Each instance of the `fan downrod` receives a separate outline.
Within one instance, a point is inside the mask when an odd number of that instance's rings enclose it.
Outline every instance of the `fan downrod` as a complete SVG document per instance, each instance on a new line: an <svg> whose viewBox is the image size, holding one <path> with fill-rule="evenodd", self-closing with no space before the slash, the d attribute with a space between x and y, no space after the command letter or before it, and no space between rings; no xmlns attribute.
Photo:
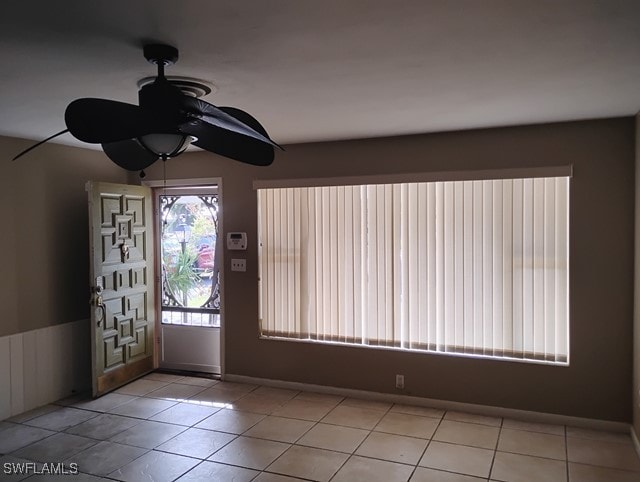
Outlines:
<svg viewBox="0 0 640 482"><path fill-rule="evenodd" d="M153 64L160 66L166 66L175 64L178 60L179 56L179 52L177 48L168 45L160 44L148 44L143 46L143 53L146 60Z"/></svg>

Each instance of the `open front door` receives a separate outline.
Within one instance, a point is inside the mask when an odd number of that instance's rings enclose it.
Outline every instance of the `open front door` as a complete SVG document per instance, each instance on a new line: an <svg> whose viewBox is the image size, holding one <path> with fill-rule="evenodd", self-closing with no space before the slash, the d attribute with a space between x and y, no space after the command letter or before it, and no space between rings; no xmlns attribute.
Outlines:
<svg viewBox="0 0 640 482"><path fill-rule="evenodd" d="M89 198L92 302L91 316L93 397L97 397L108 392L153 369L154 351L154 322L153 244L152 229L153 224L151 191L148 187L92 182L88 182L87 187Z"/></svg>

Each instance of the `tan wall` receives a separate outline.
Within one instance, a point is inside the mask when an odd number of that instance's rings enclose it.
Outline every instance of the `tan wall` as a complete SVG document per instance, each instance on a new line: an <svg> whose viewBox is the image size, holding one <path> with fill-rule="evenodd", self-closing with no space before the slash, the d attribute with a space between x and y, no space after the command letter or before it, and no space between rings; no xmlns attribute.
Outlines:
<svg viewBox="0 0 640 482"><path fill-rule="evenodd" d="M635 207L635 272L634 295L634 332L633 337L634 343L633 380L633 424L636 436L640 438L640 112L635 119L636 134L635 155L635 186L636 190Z"/></svg>
<svg viewBox="0 0 640 482"><path fill-rule="evenodd" d="M56 145L44 145L14 163L10 159L33 142L0 136L0 178L2 182L0 193L0 251L1 255L0 296L0 336L27 331L48 326L87 318L89 314L88 295L88 220L85 184L87 180L126 182L126 172L112 164L102 152Z"/></svg>
<svg viewBox="0 0 640 482"><path fill-rule="evenodd" d="M402 393L426 397L627 422L632 419L630 402L632 354L634 187L634 124L632 118L461 132L393 138L289 146L270 168L252 168L202 152L187 154L166 164L168 178L223 177L224 230L248 232L247 273L229 272L230 254L225 253L226 373L394 393L395 374L405 374L406 389ZM570 260L571 264L571 366L560 367L407 352L258 339L257 317L256 195L252 188L252 180L495 168L565 165L574 164L571 192ZM160 163L149 170L149 179L160 179L162 174Z"/></svg>

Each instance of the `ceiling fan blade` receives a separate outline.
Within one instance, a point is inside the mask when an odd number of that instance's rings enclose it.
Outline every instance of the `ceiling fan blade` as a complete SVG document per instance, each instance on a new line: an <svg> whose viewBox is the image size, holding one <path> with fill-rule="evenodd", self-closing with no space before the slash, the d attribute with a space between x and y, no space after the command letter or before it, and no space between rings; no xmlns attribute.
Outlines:
<svg viewBox="0 0 640 482"><path fill-rule="evenodd" d="M91 98L81 98L70 103L65 112L65 119L68 129L72 135L83 142L92 143L108 143L135 138L153 132L157 126L154 118L143 109L135 105L115 101Z"/></svg>
<svg viewBox="0 0 640 482"><path fill-rule="evenodd" d="M192 135L197 138L192 144L205 150L241 162L257 166L268 166L274 161L274 147L256 139L212 125L200 120L196 120L185 125L180 129L186 134Z"/></svg>
<svg viewBox="0 0 640 482"><path fill-rule="evenodd" d="M144 148L135 140L124 140L115 142L103 143L102 148L107 155L114 163L123 168L130 171L139 171L148 167L159 158Z"/></svg>
<svg viewBox="0 0 640 482"><path fill-rule="evenodd" d="M203 121L214 126L242 135L250 137L262 142L282 149L278 144L271 140L263 128L261 132L223 109L233 109L231 108L220 108L199 99L187 96L184 96L182 100L182 106L186 113ZM244 114L249 115L238 109L234 109ZM257 121L252 116L251 119L257 123Z"/></svg>
<svg viewBox="0 0 640 482"><path fill-rule="evenodd" d="M35 144L24 150L17 155L11 160L14 161L41 145L52 139L65 133L69 131L70 130L66 129L64 130L59 132Z"/></svg>

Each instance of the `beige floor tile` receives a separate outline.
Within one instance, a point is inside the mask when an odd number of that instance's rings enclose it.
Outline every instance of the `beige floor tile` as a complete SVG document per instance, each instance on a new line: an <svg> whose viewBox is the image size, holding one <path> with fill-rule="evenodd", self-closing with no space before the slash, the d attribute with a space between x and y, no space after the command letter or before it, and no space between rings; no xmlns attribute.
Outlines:
<svg viewBox="0 0 640 482"><path fill-rule="evenodd" d="M293 446L267 468L267 471L289 476L299 477L316 481L329 481L334 474L340 469L349 456L345 454L314 448L297 446Z"/></svg>
<svg viewBox="0 0 640 482"><path fill-rule="evenodd" d="M109 410L109 413L138 418L149 418L175 405L175 401L138 397L138 398Z"/></svg>
<svg viewBox="0 0 640 482"><path fill-rule="evenodd" d="M504 429L520 430L534 432L563 436L565 435L565 429L564 425L558 425L524 421L511 419L504 419L502 427Z"/></svg>
<svg viewBox="0 0 640 482"><path fill-rule="evenodd" d="M29 482L69 482L69 474L58 474L54 475L46 474L37 474L28 478ZM73 482L104 482L112 479L107 479L100 477L82 473L73 476Z"/></svg>
<svg viewBox="0 0 640 482"><path fill-rule="evenodd" d="M277 474L265 472L262 472L258 477L253 480L253 482L289 482L304 481L304 479Z"/></svg>
<svg viewBox="0 0 640 482"><path fill-rule="evenodd" d="M169 384L171 382L157 380L153 379L139 379L124 386L116 390L115 393L119 393L128 395L141 396L152 391L160 388Z"/></svg>
<svg viewBox="0 0 640 482"><path fill-rule="evenodd" d="M254 390L255 394L270 398L284 402L289 400L293 398L300 393L299 391L293 390L270 387L265 386L261 386Z"/></svg>
<svg viewBox="0 0 640 482"><path fill-rule="evenodd" d="M80 472L89 473L94 475L105 476L141 456L149 450L146 449L103 441L73 456L67 460L67 463L77 463ZM75 477L70 478L75 480Z"/></svg>
<svg viewBox="0 0 640 482"><path fill-rule="evenodd" d="M177 455L153 451L149 452L110 474L109 477L126 482L139 482L143 481L164 482L171 482L185 473L197 465L199 461L195 459Z"/></svg>
<svg viewBox="0 0 640 482"><path fill-rule="evenodd" d="M496 427L500 427L502 423L502 418L469 413L465 412L451 411L447 411L444 417L445 420L450 420L463 422L480 424L492 426Z"/></svg>
<svg viewBox="0 0 640 482"><path fill-rule="evenodd" d="M3 428L0 434L0 454L7 454L38 441L54 435L56 432L34 427L9 423L4 423Z"/></svg>
<svg viewBox="0 0 640 482"><path fill-rule="evenodd" d="M630 432L616 432L602 431L576 427L567 426L567 437L579 438L604 441L608 442L633 443L629 433Z"/></svg>
<svg viewBox="0 0 640 482"><path fill-rule="evenodd" d="M23 469L27 463L32 462L27 460L9 455L0 456L0 469L2 474L1 478L2 482L18 482L26 479L32 476L33 471L27 471ZM36 463L36 467L40 470L44 464L39 463Z"/></svg>
<svg viewBox="0 0 640 482"><path fill-rule="evenodd" d="M372 432L359 447L355 453L356 455L415 465L420 459L427 445L428 440L391 434L376 432Z"/></svg>
<svg viewBox="0 0 640 482"><path fill-rule="evenodd" d="M234 402L243 397L246 393L241 391L224 389L217 388L221 384L217 384L210 388L208 388L194 395L187 400L188 403L196 403L204 405L215 406L222 408Z"/></svg>
<svg viewBox="0 0 640 482"><path fill-rule="evenodd" d="M227 408L249 412L269 415L281 407L283 402L277 399L266 397L262 395L252 392L245 395L241 398L231 403Z"/></svg>
<svg viewBox="0 0 640 482"><path fill-rule="evenodd" d="M490 449L494 449L498 440L499 428L476 424L462 422L443 420L434 435L432 439L439 441Z"/></svg>
<svg viewBox="0 0 640 482"><path fill-rule="evenodd" d="M172 383L146 394L145 397L164 399L172 401L184 401L205 390L207 388L201 386L176 383Z"/></svg>
<svg viewBox="0 0 640 482"><path fill-rule="evenodd" d="M241 383L233 382L220 381L220 382L214 385L218 390L222 390L226 391L239 393L244 394L248 393L256 389L257 385Z"/></svg>
<svg viewBox="0 0 640 482"><path fill-rule="evenodd" d="M179 383L183 384L200 386L208 388L220 382L217 380L206 378L190 376L186 376L180 379Z"/></svg>
<svg viewBox="0 0 640 482"><path fill-rule="evenodd" d="M426 451L419 463L421 466L485 478L489 476L494 454L493 450L432 441Z"/></svg>
<svg viewBox="0 0 640 482"><path fill-rule="evenodd" d="M335 405L341 402L345 398L343 396L328 394L312 392L301 392L294 398L297 399L309 401L324 403L331 403Z"/></svg>
<svg viewBox="0 0 640 482"><path fill-rule="evenodd" d="M425 416L439 419L444 416L445 410L441 409L428 407L408 405L399 404L395 404L390 410L391 412L395 412L413 415Z"/></svg>
<svg viewBox="0 0 640 482"><path fill-rule="evenodd" d="M348 406L367 409L372 410L380 410L385 412L389 410L393 404L392 403L380 401L363 399L351 398L345 398L341 403Z"/></svg>
<svg viewBox="0 0 640 482"><path fill-rule="evenodd" d="M403 482L408 481L415 467L408 465L356 456L352 456L338 472L331 482L353 482L357 481L378 482Z"/></svg>
<svg viewBox="0 0 640 482"><path fill-rule="evenodd" d="M296 398L288 401L274 412L273 415L290 418L314 421L319 421L331 411L336 406L332 403L322 402L316 402L301 400Z"/></svg>
<svg viewBox="0 0 640 482"><path fill-rule="evenodd" d="M208 457L236 438L236 435L208 430L202 429L191 428L155 448L156 450L166 452L198 458L204 459Z"/></svg>
<svg viewBox="0 0 640 482"><path fill-rule="evenodd" d="M331 450L348 453L352 453L357 448L370 432L367 430L328 424L318 423L301 438L295 443L302 445Z"/></svg>
<svg viewBox="0 0 640 482"><path fill-rule="evenodd" d="M221 410L220 408L194 404L186 403L179 403L151 417L150 420L187 426L191 426L196 424L208 417Z"/></svg>
<svg viewBox="0 0 640 482"><path fill-rule="evenodd" d="M569 463L569 478L570 482L638 482L640 479L638 472L615 469L573 463Z"/></svg>
<svg viewBox="0 0 640 482"><path fill-rule="evenodd" d="M170 383L175 382L181 380L186 377L179 375L166 373L154 372L149 374L141 379L148 380L153 380L162 381Z"/></svg>
<svg viewBox="0 0 640 482"><path fill-rule="evenodd" d="M100 440L105 440L140 423L143 420L111 414L102 414L67 430L67 433L73 434Z"/></svg>
<svg viewBox="0 0 640 482"><path fill-rule="evenodd" d="M35 418L61 409L60 405L47 404L11 417L6 419L7 422L22 423Z"/></svg>
<svg viewBox="0 0 640 482"><path fill-rule="evenodd" d="M570 462L574 462L619 469L640 471L640 461L636 453L632 444L625 443L567 437L568 458Z"/></svg>
<svg viewBox="0 0 640 482"><path fill-rule="evenodd" d="M289 448L289 444L267 440L258 439L240 436L218 451L209 458L210 461L218 462L258 470L263 470Z"/></svg>
<svg viewBox="0 0 640 482"><path fill-rule="evenodd" d="M63 433L59 433L27 446L13 453L14 456L30 460L42 462L57 462L65 460L82 451L100 442L96 440L74 435Z"/></svg>
<svg viewBox="0 0 640 482"><path fill-rule="evenodd" d="M242 434L256 424L265 418L265 415L226 409L223 409L197 424L195 428L200 428L236 434Z"/></svg>
<svg viewBox="0 0 640 482"><path fill-rule="evenodd" d="M296 441L314 425L314 422L286 418L273 416L268 416L248 430L244 435L259 438L283 442L292 443Z"/></svg>
<svg viewBox="0 0 640 482"><path fill-rule="evenodd" d="M461 474L448 472L422 467L417 467L413 475L410 480L412 482L481 482L487 479L463 475Z"/></svg>
<svg viewBox="0 0 640 482"><path fill-rule="evenodd" d="M432 437L438 425L439 421L435 418L392 412L388 412L375 427L375 431L398 434L427 439Z"/></svg>
<svg viewBox="0 0 640 482"><path fill-rule="evenodd" d="M216 462L204 461L177 480L176 482L203 482L207 481L234 482L248 482L254 479L259 472L254 470L217 463Z"/></svg>
<svg viewBox="0 0 640 482"><path fill-rule="evenodd" d="M87 400L75 403L72 407L88 410L102 412L106 412L116 407L134 400L136 397L132 395L127 395L119 393L110 393L93 400Z"/></svg>
<svg viewBox="0 0 640 482"><path fill-rule="evenodd" d="M108 439L113 442L150 449L154 448L172 438L185 430L185 427L176 425L149 421L142 421L141 423Z"/></svg>
<svg viewBox="0 0 640 482"><path fill-rule="evenodd" d="M341 404L336 407L323 418L321 422L338 425L342 425L357 428L370 430L377 424L384 415L383 411L365 409L343 405Z"/></svg>
<svg viewBox="0 0 640 482"><path fill-rule="evenodd" d="M48 430L62 431L86 421L99 415L100 414L94 412L78 409L71 407L64 407L62 409L48 413L27 421L26 424L32 426Z"/></svg>
<svg viewBox="0 0 640 482"><path fill-rule="evenodd" d="M567 482L567 471L566 462L555 460L522 455L497 452L495 456L493 467L490 476L491 480L511 482L539 482L543 481L554 482Z"/></svg>
<svg viewBox="0 0 640 482"><path fill-rule="evenodd" d="M500 434L497 450L501 451L555 459L560 460L566 460L566 456L565 437L563 436L517 430L503 429Z"/></svg>

